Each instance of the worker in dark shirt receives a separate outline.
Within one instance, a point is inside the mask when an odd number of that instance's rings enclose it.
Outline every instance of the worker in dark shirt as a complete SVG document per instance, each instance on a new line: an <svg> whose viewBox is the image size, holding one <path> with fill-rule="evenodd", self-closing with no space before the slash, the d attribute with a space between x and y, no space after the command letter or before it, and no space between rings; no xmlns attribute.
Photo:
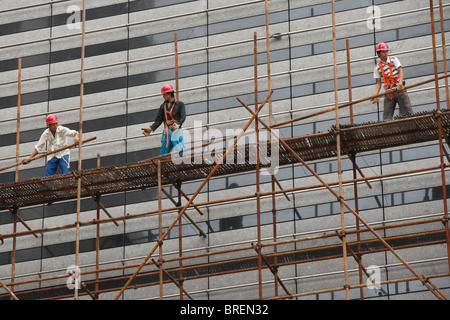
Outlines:
<svg viewBox="0 0 450 320"><path fill-rule="evenodd" d="M165 84L161 90L164 100L159 109L154 122L150 127L142 128L142 132L145 136L149 136L151 132L154 132L164 121L164 132L162 136L161 143L160 155L168 154L174 151L181 151L185 148L182 129L181 127L186 118L185 106L183 102L175 99L173 86L169 84Z"/></svg>

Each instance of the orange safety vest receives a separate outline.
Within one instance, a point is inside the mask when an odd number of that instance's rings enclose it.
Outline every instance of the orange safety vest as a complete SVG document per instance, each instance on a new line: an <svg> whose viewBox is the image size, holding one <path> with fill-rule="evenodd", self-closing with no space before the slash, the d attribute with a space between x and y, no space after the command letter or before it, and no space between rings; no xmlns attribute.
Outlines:
<svg viewBox="0 0 450 320"><path fill-rule="evenodd" d="M394 78L393 71L393 67L392 63L386 63L382 61L379 61L378 65L381 72L384 80L384 84L386 91L393 90L394 86L396 86L399 76L395 77ZM389 66L390 74L386 74L384 71L383 65L385 65ZM393 96L391 92L388 96L391 100Z"/></svg>
<svg viewBox="0 0 450 320"><path fill-rule="evenodd" d="M172 114L176 101L174 101L170 109L168 109L168 104L169 103L165 102L164 110L165 118L165 128L166 144L166 148L168 147L169 139L169 126L170 126L175 123L176 123L176 120L174 119ZM169 118L170 116L170 120Z"/></svg>

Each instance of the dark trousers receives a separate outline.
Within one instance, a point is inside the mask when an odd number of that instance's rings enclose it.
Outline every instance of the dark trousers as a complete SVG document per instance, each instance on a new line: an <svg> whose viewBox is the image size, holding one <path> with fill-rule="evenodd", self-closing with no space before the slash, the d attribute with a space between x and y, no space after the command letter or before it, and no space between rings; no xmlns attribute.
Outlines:
<svg viewBox="0 0 450 320"><path fill-rule="evenodd" d="M383 120L388 120L392 119L395 111L396 104L400 105L399 106L400 115L412 114L413 112L409 96L406 91L396 92L392 93L392 100L387 94L384 98L384 105Z"/></svg>

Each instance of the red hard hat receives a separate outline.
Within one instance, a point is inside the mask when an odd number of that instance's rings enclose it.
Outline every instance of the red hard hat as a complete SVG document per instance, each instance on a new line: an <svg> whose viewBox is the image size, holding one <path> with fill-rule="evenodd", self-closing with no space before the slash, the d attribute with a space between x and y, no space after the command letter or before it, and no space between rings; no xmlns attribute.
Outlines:
<svg viewBox="0 0 450 320"><path fill-rule="evenodd" d="M377 44L376 48L376 52L383 51L389 51L389 48L387 44L383 42L381 42Z"/></svg>
<svg viewBox="0 0 450 320"><path fill-rule="evenodd" d="M49 125L54 123L58 123L58 117L57 119L56 115L52 114L50 115L48 115L46 119L46 124Z"/></svg>
<svg viewBox="0 0 450 320"><path fill-rule="evenodd" d="M174 92L174 90L172 86L173 85L167 84L165 84L161 89L161 94L170 93L170 92Z"/></svg>

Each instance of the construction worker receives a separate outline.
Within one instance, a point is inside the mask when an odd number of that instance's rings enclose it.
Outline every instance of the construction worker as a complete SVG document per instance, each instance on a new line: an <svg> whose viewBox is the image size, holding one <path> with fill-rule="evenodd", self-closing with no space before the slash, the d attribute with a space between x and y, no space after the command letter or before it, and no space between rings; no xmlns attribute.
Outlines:
<svg viewBox="0 0 450 320"><path fill-rule="evenodd" d="M69 129L63 126L58 125L58 118L53 114L46 116L46 123L48 127L43 133L30 156L26 158L22 161L23 164L27 164L39 153L40 153L46 143L48 144L47 148L49 152L62 148L68 145L67 140L68 137L72 137L74 145L79 143L79 134L77 131ZM44 177L56 175L56 173L59 166L62 175L70 173L69 168L70 166L69 161L70 153L69 148L50 155L52 156L47 162Z"/></svg>
<svg viewBox="0 0 450 320"><path fill-rule="evenodd" d="M182 151L185 147L183 138L182 125L186 118L185 106L183 102L175 99L173 86L169 84L165 84L161 90L164 100L159 109L154 122L150 127L142 128L142 132L145 136L149 136L151 132L154 132L164 121L164 132L162 136L161 143L160 155L168 154L174 151ZM182 155L181 152L178 154Z"/></svg>
<svg viewBox="0 0 450 320"><path fill-rule="evenodd" d="M374 69L374 77L376 80L375 96L379 94L381 87L381 79L382 77L386 91L394 90L394 92L385 95L384 102L383 120L389 120L393 118L396 104L398 103L400 112L400 115L410 114L413 113L409 96L404 87L404 73L400 61L394 56L389 56L389 49L387 43L381 42L376 45L376 52L380 60ZM370 100L375 103L379 101L378 97Z"/></svg>

